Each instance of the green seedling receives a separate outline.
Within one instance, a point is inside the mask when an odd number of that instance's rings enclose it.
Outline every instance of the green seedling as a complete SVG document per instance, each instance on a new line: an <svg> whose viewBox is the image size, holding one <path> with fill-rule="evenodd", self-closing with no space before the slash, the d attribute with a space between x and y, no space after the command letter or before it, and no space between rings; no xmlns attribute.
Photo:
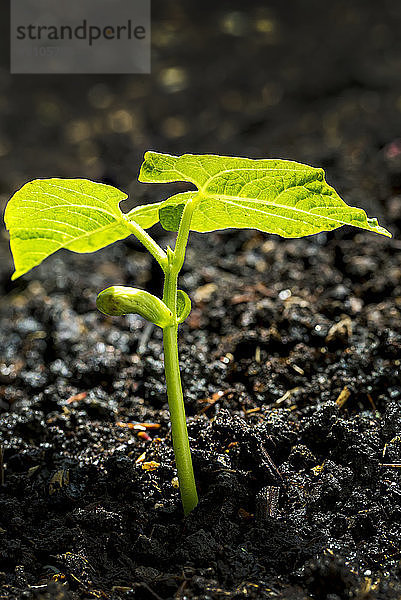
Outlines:
<svg viewBox="0 0 401 600"><path fill-rule="evenodd" d="M348 206L324 180L324 170L285 160L258 160L210 155L191 155L175 156L147 151L138 179L145 183L190 182L197 189L174 195L161 202L136 207L126 214L118 206L128 195L111 186L82 179L46 179L29 182L16 192L9 202L5 214L15 266L14 279L24 274L62 247L80 253L93 252L133 233L160 265L164 278L163 299L158 298L142 290L118 286L109 287L98 295L97 306L103 313L115 316L136 312L163 329L165 373L172 429L172 436L184 513L188 514L198 503L187 430L179 366L177 334L179 324L186 319L192 307L187 295L177 288L178 277L183 265L190 231L205 232L230 228L251 228L289 238L295 238L332 230L343 225L351 225L387 236L392 235L361 209ZM174 251L169 247L164 251L145 230L159 222L166 231L177 231Z"/></svg>

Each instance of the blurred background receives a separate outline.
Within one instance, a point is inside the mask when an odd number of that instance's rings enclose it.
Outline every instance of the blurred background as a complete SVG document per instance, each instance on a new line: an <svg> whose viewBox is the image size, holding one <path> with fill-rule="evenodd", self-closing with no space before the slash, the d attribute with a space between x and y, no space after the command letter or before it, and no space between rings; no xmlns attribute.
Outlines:
<svg viewBox="0 0 401 600"><path fill-rule="evenodd" d="M144 151L151 149L172 153L203 152L260 157L282 157L325 167L329 180L348 202L363 206L383 219L385 224L399 223L401 209L398 195L401 189L401 8L399 0L370 1L366 0L321 2L316 0L282 2L278 0L225 1L152 0L152 75L75 76L9 75L9 16L4 5L1 10L0 131L0 189L2 208L13 192L28 180L38 177L83 177L111 183L130 193L130 205L159 198L160 190L135 183ZM3 231L1 249L2 273L11 269L6 235Z"/></svg>

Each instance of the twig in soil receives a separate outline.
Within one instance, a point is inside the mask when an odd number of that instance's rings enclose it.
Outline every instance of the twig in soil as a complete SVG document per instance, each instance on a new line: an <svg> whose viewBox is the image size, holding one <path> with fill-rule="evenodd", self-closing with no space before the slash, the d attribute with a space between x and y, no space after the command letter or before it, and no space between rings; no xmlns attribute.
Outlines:
<svg viewBox="0 0 401 600"><path fill-rule="evenodd" d="M302 388L298 386L289 390L275 402L272 406L276 408L280 406L288 400L292 398L293 395L301 389Z"/></svg>
<svg viewBox="0 0 401 600"><path fill-rule="evenodd" d="M135 460L135 464L139 464L143 463L146 459L146 452L144 452Z"/></svg>
<svg viewBox="0 0 401 600"><path fill-rule="evenodd" d="M224 391L219 391L214 393L211 398L208 398L200 400L200 402L204 403L208 403L198 412L199 415L203 414L228 392L228 390Z"/></svg>
<svg viewBox="0 0 401 600"><path fill-rule="evenodd" d="M1 485L4 485L5 483L5 479L4 462L4 458L3 447L4 446L0 445L0 481Z"/></svg>
<svg viewBox="0 0 401 600"><path fill-rule="evenodd" d="M247 416L261 411L261 409L260 407L256 407L256 408L249 409L245 411L245 415Z"/></svg>
<svg viewBox="0 0 401 600"><path fill-rule="evenodd" d="M154 430L159 429L161 425L158 423L142 423L120 422L116 422L116 426L123 428L126 428L135 430L139 431Z"/></svg>
<svg viewBox="0 0 401 600"><path fill-rule="evenodd" d="M263 445L261 445L261 451L266 463L267 468L270 475L275 481L277 483L282 484L283 482L283 478L278 468L274 463L269 454Z"/></svg>
<svg viewBox="0 0 401 600"><path fill-rule="evenodd" d="M174 595L174 599L177 600L181 600L185 597L183 596L186 586L187 588L188 581L185 579L181 584Z"/></svg>
<svg viewBox="0 0 401 600"><path fill-rule="evenodd" d="M32 590L35 590L35 592L45 591L48 590L48 584L46 583L47 584L32 585L28 585L28 588Z"/></svg>
<svg viewBox="0 0 401 600"><path fill-rule="evenodd" d="M147 430L156 430L160 428L160 424L156 423L136 423L116 422L116 426L122 428L126 428L137 432L137 436L145 441L150 441L152 440L151 436L147 432Z"/></svg>
<svg viewBox="0 0 401 600"><path fill-rule="evenodd" d="M338 408L342 408L349 398L351 394L347 386L345 386L340 393L337 399L336 400L336 404L340 407Z"/></svg>
<svg viewBox="0 0 401 600"><path fill-rule="evenodd" d="M68 398L66 402L67 405L84 400L86 398L87 394L87 392L80 392L82 393L78 393Z"/></svg>
<svg viewBox="0 0 401 600"><path fill-rule="evenodd" d="M263 523L269 518L276 518L278 511L278 505L280 492L280 488L275 486L266 486L259 491L256 497L256 518L259 523Z"/></svg>
<svg viewBox="0 0 401 600"><path fill-rule="evenodd" d="M373 399L371 395L368 393L367 395L369 402L371 405L374 412L378 411L377 410L377 408Z"/></svg>
<svg viewBox="0 0 401 600"><path fill-rule="evenodd" d="M394 468L401 468L401 463L381 463L380 465L381 467Z"/></svg>
<svg viewBox="0 0 401 600"><path fill-rule="evenodd" d="M329 343L336 340L341 340L348 341L352 336L352 319L348 316L344 316L339 322L334 324L330 329L325 339L326 342Z"/></svg>
<svg viewBox="0 0 401 600"><path fill-rule="evenodd" d="M139 582L141 583L136 583L132 586L135 588L142 587L146 589L152 596L158 600L163 600L155 591L151 589L149 585L144 582Z"/></svg>

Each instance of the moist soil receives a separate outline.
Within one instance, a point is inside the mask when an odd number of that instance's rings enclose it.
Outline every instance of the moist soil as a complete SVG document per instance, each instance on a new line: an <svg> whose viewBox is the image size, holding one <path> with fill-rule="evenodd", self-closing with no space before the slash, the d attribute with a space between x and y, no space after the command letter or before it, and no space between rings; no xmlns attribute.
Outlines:
<svg viewBox="0 0 401 600"><path fill-rule="evenodd" d="M329 180L350 203L364 207L395 235L392 240L349 228L300 240L286 240L252 231L192 234L180 285L192 298L193 312L180 328L180 353L190 440L200 504L189 516L183 518L173 454L163 372L161 331L134 315L109 319L95 310L96 293L113 284L133 285L161 294L160 270L132 237L90 256L60 252L16 282L10 283L12 267L5 238L1 243L0 422L0 598L6 600L244 599L385 600L401 598L401 243L401 153L400 84L395 80L401 52L395 41L401 19L398 3L349 3L333 2L323 15L317 2L295 3L291 13L273 1L268 11L261 1L241 14L241 3L207 4L211 22L203 22L195 7L166 2L173 17L156 6L153 76L140 78L136 89L124 79L78 79L75 88L66 79L0 79L10 93L3 144L6 149L0 189L7 194L31 177L56 175L93 177L135 192L138 202L167 196L166 187L131 184L143 151L149 147L174 153L207 151L237 155L286 157L325 167ZM24 103L25 85L37 85L34 107ZM152 232L161 244L173 243L171 235L156 228ZM125 132L123 110L134 115L134 132ZM254 35L245 36L254 18L260 25ZM118 128L106 129L119 110ZM78 91L86 101L72 100Z"/></svg>
<svg viewBox="0 0 401 600"><path fill-rule="evenodd" d="M193 297L193 312L180 330L181 361L191 445L200 501L191 515L182 518L164 389L161 335L135 316L113 319L97 314L93 305L97 290L112 282L143 284L158 271L130 242L105 250L98 256L73 257L67 253L49 260L8 295L0 340L7 356L1 372L3 413L1 423L4 458L0 503L2 593L4 598L331 598L395 598L400 596L401 482L401 411L399 382L401 262L393 242L359 233L352 239L345 233L287 242L253 233L221 234L193 236L181 285ZM126 424L154 424L135 430Z"/></svg>

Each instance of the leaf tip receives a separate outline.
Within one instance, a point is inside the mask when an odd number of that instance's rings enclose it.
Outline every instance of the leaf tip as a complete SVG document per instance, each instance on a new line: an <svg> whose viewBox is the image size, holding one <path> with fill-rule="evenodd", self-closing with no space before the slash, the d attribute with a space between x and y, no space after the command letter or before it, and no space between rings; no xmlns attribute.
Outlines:
<svg viewBox="0 0 401 600"><path fill-rule="evenodd" d="M138 181L144 183L146 183L146 179L145 172L147 169L148 153L147 151L144 155L143 163L142 164L139 171L138 177Z"/></svg>
<svg viewBox="0 0 401 600"><path fill-rule="evenodd" d="M379 234L383 235L387 237L392 238L392 233L385 228L379 225L378 220L377 218L368 218L367 221L370 229L375 232Z"/></svg>
<svg viewBox="0 0 401 600"><path fill-rule="evenodd" d="M393 236L391 232L386 229L382 227L377 228L380 230L377 232L387 237L392 238Z"/></svg>

